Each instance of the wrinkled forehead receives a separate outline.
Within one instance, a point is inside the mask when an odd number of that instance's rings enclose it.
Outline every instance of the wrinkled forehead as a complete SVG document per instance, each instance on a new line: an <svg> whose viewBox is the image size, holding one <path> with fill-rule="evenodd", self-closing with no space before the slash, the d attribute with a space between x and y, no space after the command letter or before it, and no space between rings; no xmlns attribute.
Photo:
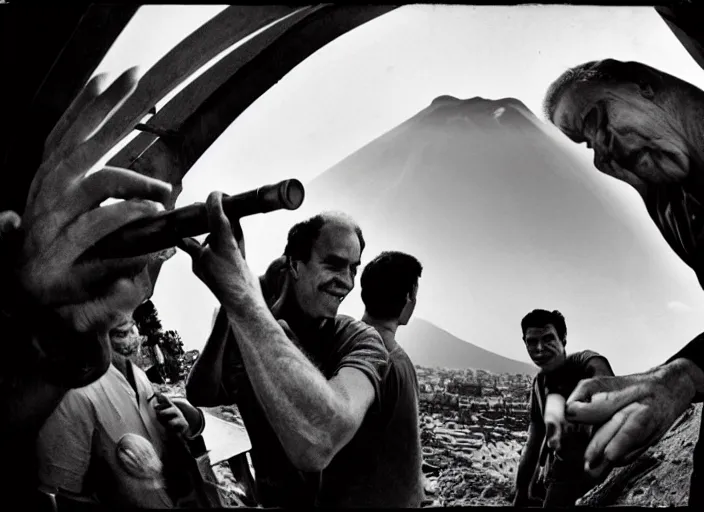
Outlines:
<svg viewBox="0 0 704 512"><path fill-rule="evenodd" d="M540 327L529 327L527 328L524 336L526 340L537 340L549 338L558 338L557 332L555 328L552 324L548 324L548 325Z"/></svg>
<svg viewBox="0 0 704 512"><path fill-rule="evenodd" d="M313 253L322 259L330 255L334 255L348 260L351 264L359 261L361 257L361 248L360 241L354 226L348 223L337 221L329 221L322 227L319 235L313 245Z"/></svg>

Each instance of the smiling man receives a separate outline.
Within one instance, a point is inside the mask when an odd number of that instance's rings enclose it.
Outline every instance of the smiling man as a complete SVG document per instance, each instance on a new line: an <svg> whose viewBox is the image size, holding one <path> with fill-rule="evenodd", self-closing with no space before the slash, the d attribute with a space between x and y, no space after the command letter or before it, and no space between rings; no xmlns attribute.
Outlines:
<svg viewBox="0 0 704 512"><path fill-rule="evenodd" d="M283 256L272 263L264 276L256 279L248 268L221 207L220 196L211 194L207 203L211 226L211 238L205 247L190 239L182 247L193 256L195 273L209 286L222 304L212 332L185 385L188 397L195 405L210 406L236 403L251 440L257 499L264 507L339 507L374 506L382 502L387 490L371 470L376 466L378 435L396 435L380 428L384 415L380 391L390 356L375 328L337 313L340 304L354 286L364 244L362 232L353 220L341 214L320 214L291 228ZM382 501L369 503L369 496L377 496Z"/></svg>
<svg viewBox="0 0 704 512"><path fill-rule="evenodd" d="M608 59L582 64L566 71L549 87L544 104L546 117L576 143L585 143L594 150L594 163L598 170L630 184L643 198L647 211L670 246L695 273L704 288L704 91L675 77L640 63ZM659 440L692 402L701 401L704 396L704 334L700 334L664 364L640 374L590 380L581 383L567 402L566 413L575 421L602 425L595 434L585 454L587 467L596 472L607 466L628 464ZM690 505L704 505L704 445L699 441L694 454L694 465L689 500Z"/></svg>
<svg viewBox="0 0 704 512"><path fill-rule="evenodd" d="M531 393L530 420L527 441L523 451L517 472L515 506L527 506L532 499L543 498L543 507L574 507L575 501L596 484L597 480L585 473L583 463L584 451L589 441L590 430L567 422L562 418L551 419L546 406L553 397L558 397L558 403L563 402L582 379L600 375L614 375L606 358L593 351L586 350L566 355L567 332L565 320L560 312L537 309L530 312L521 321L524 342L529 355L540 371L534 379ZM547 492L542 496L541 485Z"/></svg>

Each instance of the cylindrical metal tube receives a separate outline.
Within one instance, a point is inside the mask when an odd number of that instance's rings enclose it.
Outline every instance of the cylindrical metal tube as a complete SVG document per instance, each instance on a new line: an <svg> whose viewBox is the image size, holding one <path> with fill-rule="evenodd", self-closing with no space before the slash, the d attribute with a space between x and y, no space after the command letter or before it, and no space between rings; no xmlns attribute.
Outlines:
<svg viewBox="0 0 704 512"><path fill-rule="evenodd" d="M132 257L175 247L182 238L201 235L209 232L207 212L204 203L196 203L185 207L159 213L153 216L137 220L126 225L100 240L83 254L83 259L98 258L102 259ZM305 193L302 183L294 178L236 195L223 197L223 210L229 219L234 220L250 215L269 212L281 209L295 210L302 204Z"/></svg>

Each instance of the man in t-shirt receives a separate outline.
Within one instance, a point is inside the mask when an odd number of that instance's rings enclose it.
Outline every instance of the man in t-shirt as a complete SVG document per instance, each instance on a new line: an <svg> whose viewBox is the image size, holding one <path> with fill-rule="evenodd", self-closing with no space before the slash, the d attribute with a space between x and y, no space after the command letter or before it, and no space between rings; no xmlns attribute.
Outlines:
<svg viewBox="0 0 704 512"><path fill-rule="evenodd" d="M564 418L564 401L582 379L598 376L612 376L613 372L606 358L592 351L586 350L567 355L565 348L567 331L564 317L560 312L537 309L527 314L521 321L524 342L529 355L541 371L534 377L531 393L531 410L527 441L523 451L517 472L515 506L527 506L531 498L540 498L540 485L546 487L542 506L571 506L598 481L584 472L584 453L589 441L591 430L587 427L569 424ZM557 417L550 418L551 408L548 404L554 400L559 404Z"/></svg>
<svg viewBox="0 0 704 512"><path fill-rule="evenodd" d="M384 412L381 387L389 355L376 329L337 312L340 304L353 287L364 244L361 228L345 214L319 214L291 228L283 256L273 263L263 278L257 279L249 269L222 209L221 194L210 194L207 203L211 234L205 246L188 238L181 247L193 257L195 273L209 286L221 303L213 330L188 378L186 389L189 400L197 406L211 406L236 403L250 438L257 499L265 507L355 506L358 502L371 505L369 497L391 492L372 479L370 463L377 455L372 440L380 434L375 428Z"/></svg>
<svg viewBox="0 0 704 512"><path fill-rule="evenodd" d="M360 496L365 499L354 498L355 505L367 504L378 507L419 508L424 498L418 404L419 385L413 363L395 339L397 328L408 323L415 307L422 266L418 260L412 256L401 252L382 252L364 268L360 279L361 295L365 310L362 320L378 331L389 353L389 367L383 379L381 392L383 413L378 418L378 435L369 439L376 456L368 461L369 470L356 484ZM367 485L370 479L378 484L374 486Z"/></svg>

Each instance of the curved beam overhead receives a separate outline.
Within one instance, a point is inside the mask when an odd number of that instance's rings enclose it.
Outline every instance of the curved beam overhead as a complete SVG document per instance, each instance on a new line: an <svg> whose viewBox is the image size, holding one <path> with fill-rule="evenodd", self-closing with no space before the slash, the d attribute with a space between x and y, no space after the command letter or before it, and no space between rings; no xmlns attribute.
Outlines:
<svg viewBox="0 0 704 512"><path fill-rule="evenodd" d="M176 196L180 191L181 179L198 159L238 116L257 99L286 75L290 71L313 53L343 34L370 20L394 10L398 6L376 6L334 5L329 8L321 9L304 16L250 59L245 62L204 101L193 112L178 128L177 137L159 139L144 152L131 166L134 170L169 181L175 185L174 192ZM256 45L254 38L241 47L233 50L233 54L250 52ZM260 41L264 41L264 34L278 26L277 24L262 33Z"/></svg>
<svg viewBox="0 0 704 512"><path fill-rule="evenodd" d="M248 35L282 17L295 11L295 8L286 6L230 6L207 22L177 45L148 70L141 79L136 90L106 124L103 129L118 133L119 141L130 133L140 120L144 118L157 103L195 72L221 52Z"/></svg>
<svg viewBox="0 0 704 512"><path fill-rule="evenodd" d="M149 120L145 129L110 160L109 166L128 167L159 138L158 133L167 133L177 131L183 122L236 71L260 53L277 38L307 16L328 7L321 5L305 8L280 18L276 24L253 37L231 52L182 90L154 115Z"/></svg>
<svg viewBox="0 0 704 512"><path fill-rule="evenodd" d="M680 3L663 6L656 6L655 9L684 47L700 67L704 68L704 30L702 27L701 22L704 15L704 7L699 3L685 1Z"/></svg>

